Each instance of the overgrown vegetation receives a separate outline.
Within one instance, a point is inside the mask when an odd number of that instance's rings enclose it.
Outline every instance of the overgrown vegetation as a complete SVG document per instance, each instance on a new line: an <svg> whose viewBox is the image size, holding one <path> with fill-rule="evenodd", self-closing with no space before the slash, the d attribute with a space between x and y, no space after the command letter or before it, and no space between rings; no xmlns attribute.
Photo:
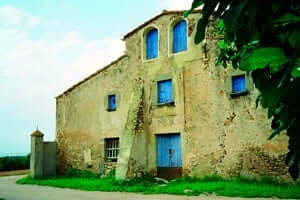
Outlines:
<svg viewBox="0 0 300 200"><path fill-rule="evenodd" d="M210 194L214 193L221 196L238 197L268 197L289 198L293 198L300 199L300 184L284 183L279 183L274 181L269 178L258 182L254 180L250 180L241 178L237 178L229 180L225 180L217 176L213 176L202 178L196 178L186 177L181 179L177 179L166 183L149 175L144 176L139 178L135 178L127 181L119 181L115 179L113 171L107 176L102 178L98 178L98 175L91 173L93 172L81 171L72 169L68 171L67 176L63 177L55 177L43 179L34 179L29 176L23 178L17 181L18 184L31 184L45 186L51 186L63 188L70 188L91 191L101 191L114 192L118 191L123 192L134 192L148 194L165 194L188 195Z"/></svg>
<svg viewBox="0 0 300 200"><path fill-rule="evenodd" d="M194 0L190 11L185 12L185 16L191 13L193 9L203 5L201 17L198 23L195 39L195 43L200 43L205 37L205 30L209 23L209 19L212 15L219 20L220 33L224 35L224 39L220 41L220 52L218 61L225 67L230 63L236 69L251 72L255 86L259 89L260 95L257 100L263 107L268 109L268 116L272 121L272 127L273 131L270 136L270 139L286 130L289 141L288 147L289 151L286 158L286 163L290 166L289 171L292 177L296 180L299 176L300 150L300 92L300 0L295 0Z"/></svg>
<svg viewBox="0 0 300 200"><path fill-rule="evenodd" d="M30 165L30 155L26 156L14 156L4 157L0 157L0 171L4 171L17 170L29 169Z"/></svg>

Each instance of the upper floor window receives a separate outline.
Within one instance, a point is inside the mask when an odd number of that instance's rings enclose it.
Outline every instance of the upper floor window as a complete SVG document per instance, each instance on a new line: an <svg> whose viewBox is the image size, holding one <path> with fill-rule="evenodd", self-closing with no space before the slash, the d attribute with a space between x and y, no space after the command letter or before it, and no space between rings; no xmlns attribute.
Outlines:
<svg viewBox="0 0 300 200"><path fill-rule="evenodd" d="M153 29L149 31L146 36L146 59L152 59L158 57L158 31L157 29Z"/></svg>
<svg viewBox="0 0 300 200"><path fill-rule="evenodd" d="M116 102L116 95L109 95L108 98L108 109L109 111L113 111L116 110L117 105Z"/></svg>
<svg viewBox="0 0 300 200"><path fill-rule="evenodd" d="M158 82L158 103L169 103L173 102L173 94L172 85L172 81L170 78L169 80L165 80L161 81Z"/></svg>
<svg viewBox="0 0 300 200"><path fill-rule="evenodd" d="M186 51L187 49L187 24L185 20L181 20L174 26L173 31L173 53L181 52L182 51Z"/></svg>
<svg viewBox="0 0 300 200"><path fill-rule="evenodd" d="M232 93L234 93L234 94L246 92L246 81L244 73L243 75L232 76Z"/></svg>

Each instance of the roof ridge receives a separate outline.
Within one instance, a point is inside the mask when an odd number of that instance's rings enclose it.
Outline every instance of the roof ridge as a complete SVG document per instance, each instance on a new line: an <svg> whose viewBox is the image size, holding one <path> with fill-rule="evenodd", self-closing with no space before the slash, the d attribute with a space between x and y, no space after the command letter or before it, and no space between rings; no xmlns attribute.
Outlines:
<svg viewBox="0 0 300 200"><path fill-rule="evenodd" d="M162 12L156 15L145 22L141 24L135 28L134 29L123 36L122 40L124 40L133 34L140 29L151 23L151 22L164 15L171 14L178 14L182 13L183 14L185 10L164 10L166 9L162 10ZM191 13L197 13L203 11L200 9L196 9Z"/></svg>

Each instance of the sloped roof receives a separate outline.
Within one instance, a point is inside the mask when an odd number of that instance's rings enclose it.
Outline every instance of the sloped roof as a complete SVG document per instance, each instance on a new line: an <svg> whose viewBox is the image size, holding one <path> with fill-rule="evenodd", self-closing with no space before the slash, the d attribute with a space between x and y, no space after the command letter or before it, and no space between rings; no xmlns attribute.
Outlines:
<svg viewBox="0 0 300 200"><path fill-rule="evenodd" d="M90 75L84 79L80 81L74 85L69 88L65 91L59 95L54 98L58 98L67 93L72 91L74 89L81 84L85 82L91 78L95 76L103 71L107 69L114 64L118 62L124 58L128 56L126 55L122 55L122 56L113 61L104 67L98 70L94 73Z"/></svg>
<svg viewBox="0 0 300 200"><path fill-rule="evenodd" d="M129 37L136 32L154 21L162 16L172 14L184 15L183 14L185 10L174 10L166 11L168 10L163 10L161 13L153 17L142 24L138 26L134 29L128 33L123 37L123 41L124 40ZM98 70L94 73L82 80L77 83L69 88L65 91L59 95L54 98L58 98L65 94L70 92L78 86L96 75L107 69L114 64L118 62L124 58L128 56L126 55L124 55L113 61L109 64L102 68ZM194 10L193 13L198 13L202 11L199 9L196 10Z"/></svg>
<svg viewBox="0 0 300 200"><path fill-rule="evenodd" d="M142 24L136 27L136 28L129 32L125 35L124 34L123 40L127 39L129 37L139 30L148 25L154 21L162 16L172 14L184 15L183 14L185 10L173 10L167 11L169 10L163 10L161 13L153 17ZM192 12L194 13L198 13L202 11L199 9L197 9Z"/></svg>

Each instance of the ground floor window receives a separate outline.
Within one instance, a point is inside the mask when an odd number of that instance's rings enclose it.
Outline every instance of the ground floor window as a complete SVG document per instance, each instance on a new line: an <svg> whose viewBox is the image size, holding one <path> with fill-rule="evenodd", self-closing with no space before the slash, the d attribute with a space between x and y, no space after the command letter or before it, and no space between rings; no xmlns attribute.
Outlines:
<svg viewBox="0 0 300 200"><path fill-rule="evenodd" d="M117 158L119 153L119 138L106 138L105 141L105 156L106 160L111 161L117 162Z"/></svg>

